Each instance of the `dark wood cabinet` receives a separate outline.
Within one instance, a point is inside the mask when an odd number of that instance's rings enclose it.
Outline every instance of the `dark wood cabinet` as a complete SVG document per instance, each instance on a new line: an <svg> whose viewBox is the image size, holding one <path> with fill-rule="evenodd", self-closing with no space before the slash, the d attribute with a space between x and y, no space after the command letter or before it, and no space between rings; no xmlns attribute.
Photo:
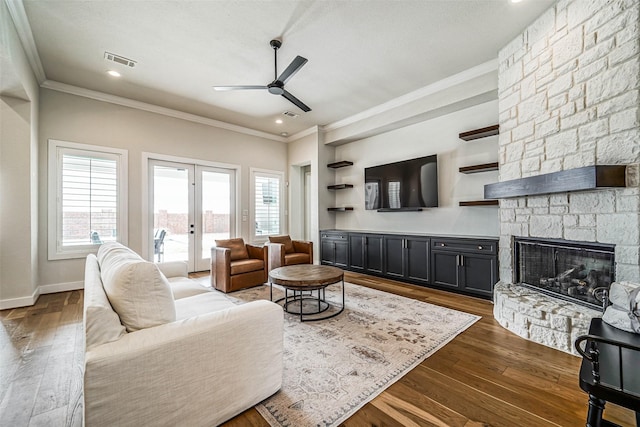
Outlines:
<svg viewBox="0 0 640 427"><path fill-rule="evenodd" d="M438 286L454 288L463 292L487 296L492 296L493 286L497 281L497 243L492 240L434 239L431 254L432 266L432 283Z"/></svg>
<svg viewBox="0 0 640 427"><path fill-rule="evenodd" d="M348 270L400 280L421 285L427 285L483 297L492 297L493 286L497 281L497 239L485 239L368 233L329 230L321 232L321 262Z"/></svg>
<svg viewBox="0 0 640 427"><path fill-rule="evenodd" d="M365 236L362 234L358 234L350 233L349 236L350 267L351 270L364 272L366 267L365 260Z"/></svg>
<svg viewBox="0 0 640 427"><path fill-rule="evenodd" d="M429 238L410 236L406 236L384 235L385 262L385 275L423 284L429 284Z"/></svg>
<svg viewBox="0 0 640 427"><path fill-rule="evenodd" d="M349 264L349 249L348 234L341 232L321 232L321 263L324 264L331 265L342 268L348 268Z"/></svg>

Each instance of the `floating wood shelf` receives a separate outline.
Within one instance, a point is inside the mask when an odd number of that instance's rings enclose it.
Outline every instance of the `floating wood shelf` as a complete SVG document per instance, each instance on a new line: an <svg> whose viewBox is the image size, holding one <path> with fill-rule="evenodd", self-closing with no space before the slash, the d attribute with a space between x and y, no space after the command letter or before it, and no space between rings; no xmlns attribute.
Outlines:
<svg viewBox="0 0 640 427"><path fill-rule="evenodd" d="M499 201L497 200L479 200L475 201L461 201L459 202L459 206L495 206L499 205Z"/></svg>
<svg viewBox="0 0 640 427"><path fill-rule="evenodd" d="M460 167L459 170L460 173L470 174L475 173L491 171L498 171L498 162L494 162L490 163L474 165L464 167Z"/></svg>
<svg viewBox="0 0 640 427"><path fill-rule="evenodd" d="M350 211L353 211L354 208L352 207L331 207L326 209L329 211L338 212Z"/></svg>
<svg viewBox="0 0 640 427"><path fill-rule="evenodd" d="M465 132L459 134L459 138L463 140L468 141L482 138L490 136L499 135L499 125L498 124L490 126L483 128L477 129Z"/></svg>
<svg viewBox="0 0 640 427"><path fill-rule="evenodd" d="M334 185L331 185L327 186L327 189L332 190L339 190L349 188L353 188L353 185L351 184L338 184Z"/></svg>
<svg viewBox="0 0 640 427"><path fill-rule="evenodd" d="M557 172L485 185L484 190L484 197L488 199L495 199L575 191L590 190L601 188L626 187L625 177L626 165L595 165Z"/></svg>
<svg viewBox="0 0 640 427"><path fill-rule="evenodd" d="M353 162L349 161L339 161L333 163L327 164L327 167L337 169L335 168L339 168L353 165Z"/></svg>

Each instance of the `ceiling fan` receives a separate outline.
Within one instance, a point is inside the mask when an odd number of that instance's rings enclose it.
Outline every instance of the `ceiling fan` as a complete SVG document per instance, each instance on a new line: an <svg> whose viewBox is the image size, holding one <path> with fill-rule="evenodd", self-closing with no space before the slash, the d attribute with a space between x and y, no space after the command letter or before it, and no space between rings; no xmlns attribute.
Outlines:
<svg viewBox="0 0 640 427"><path fill-rule="evenodd" d="M230 86L214 86L214 90L218 91L241 90L246 90L267 89L272 94L282 96L294 104L302 110L306 112L312 111L309 107L286 90L284 89L284 85L308 60L298 55L278 77L277 72L277 51L283 43L279 40L275 39L270 41L270 45L274 50L274 80L266 86L254 85Z"/></svg>

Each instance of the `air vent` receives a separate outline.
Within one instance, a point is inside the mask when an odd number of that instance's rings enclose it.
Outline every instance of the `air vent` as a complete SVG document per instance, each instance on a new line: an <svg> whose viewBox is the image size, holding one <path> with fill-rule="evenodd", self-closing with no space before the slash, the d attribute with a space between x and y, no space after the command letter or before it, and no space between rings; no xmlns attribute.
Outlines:
<svg viewBox="0 0 640 427"><path fill-rule="evenodd" d="M294 113L289 111L286 111L282 114L288 117L295 118L299 117L299 114Z"/></svg>
<svg viewBox="0 0 640 427"><path fill-rule="evenodd" d="M136 64L136 61L108 52L105 52L104 57L107 60L113 62L133 68Z"/></svg>

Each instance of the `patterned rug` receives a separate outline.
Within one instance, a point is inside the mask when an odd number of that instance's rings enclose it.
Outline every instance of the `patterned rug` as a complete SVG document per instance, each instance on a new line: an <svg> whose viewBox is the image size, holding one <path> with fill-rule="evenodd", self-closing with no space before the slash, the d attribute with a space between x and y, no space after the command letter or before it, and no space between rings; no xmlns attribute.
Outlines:
<svg viewBox="0 0 640 427"><path fill-rule="evenodd" d="M342 422L421 362L477 321L481 317L352 284L346 282L346 306L344 311L336 317L322 321L301 323L298 316L285 313L284 342L284 372L282 390L255 407L271 426L335 426ZM228 296L237 303L269 298L269 285L232 293ZM341 284L333 284L326 289L326 299L335 303L341 301ZM274 299L281 297L284 292L274 286ZM322 315L331 314L332 307Z"/></svg>

